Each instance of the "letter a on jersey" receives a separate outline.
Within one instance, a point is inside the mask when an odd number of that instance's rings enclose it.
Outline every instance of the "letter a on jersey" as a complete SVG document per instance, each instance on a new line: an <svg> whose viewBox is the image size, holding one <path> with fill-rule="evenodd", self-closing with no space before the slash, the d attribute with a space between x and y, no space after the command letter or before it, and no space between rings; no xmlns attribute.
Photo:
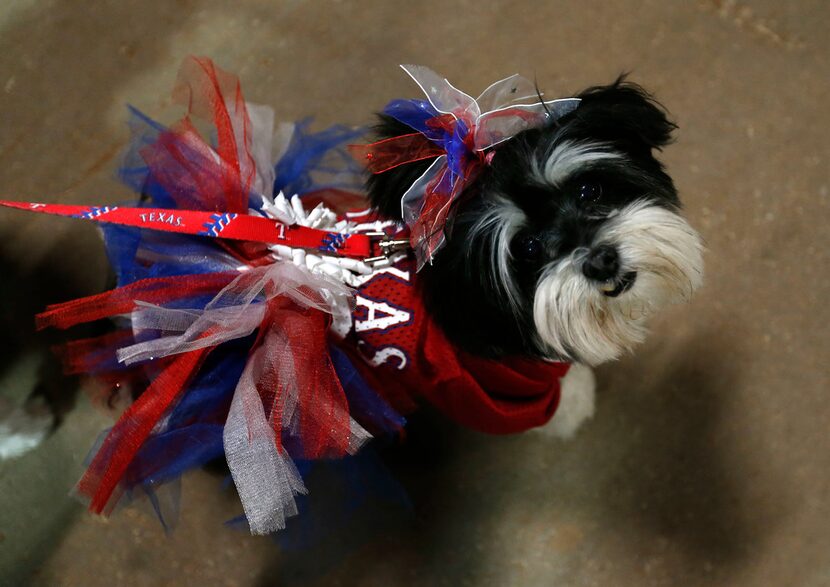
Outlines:
<svg viewBox="0 0 830 587"><path fill-rule="evenodd" d="M403 309L397 308L385 302L373 300L359 295L355 299L357 306L366 308L366 315L365 319L355 319L355 332L364 332L374 330L385 330L391 327L408 322L411 317L411 313Z"/></svg>

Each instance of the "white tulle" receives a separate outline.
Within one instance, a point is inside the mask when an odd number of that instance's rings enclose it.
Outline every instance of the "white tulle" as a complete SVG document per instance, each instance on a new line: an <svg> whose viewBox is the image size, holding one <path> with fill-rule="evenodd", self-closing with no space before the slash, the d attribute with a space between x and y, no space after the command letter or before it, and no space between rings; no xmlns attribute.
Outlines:
<svg viewBox="0 0 830 587"><path fill-rule="evenodd" d="M132 316L134 334L139 338L148 329L172 334L124 347L117 351L118 360L128 364L195 350L250 335L261 324L266 308L265 300L283 295L304 307L311 307L330 313L338 320L350 320L352 301L352 291L340 281L315 274L287 262L276 262L271 265L249 269L241 274L215 296L202 310L172 309L138 302Z"/></svg>
<svg viewBox="0 0 830 587"><path fill-rule="evenodd" d="M278 440L276 429L289 435L298 435L298 366L293 364L292 342L287 333L269 329L254 353L249 357L235 391L223 433L225 454L252 533L265 534L284 528L286 518L298 513L294 496L307 492L295 466ZM305 308L314 308L332 315L335 322L350 319L352 308L352 291L340 281L324 275L315 274L290 262L276 261L271 265L249 269L243 272L211 300L203 309L172 309L139 302L132 316L133 328L137 337L148 331L169 333L156 339L122 348L118 352L118 360L129 363L180 353L218 344L253 333L264 321L268 300L278 297L286 298ZM266 360L276 366L280 384L278 422L269 422L257 384ZM348 451L354 454L371 435L350 418ZM331 417L334 411L345 408L327 404L303 407L322 417Z"/></svg>
<svg viewBox="0 0 830 587"><path fill-rule="evenodd" d="M225 455L252 534L266 534L285 528L285 519L298 513L294 495L308 493L293 462L283 447L277 445L275 433L265 414L261 398L256 386L255 369L264 359L263 354L281 348L285 348L285 341L279 341L280 333L269 333L263 343L250 358L236 388L223 433ZM291 419L296 406L297 389L289 387L285 403L286 418Z"/></svg>
<svg viewBox="0 0 830 587"><path fill-rule="evenodd" d="M247 110L250 122L250 155L253 160L255 168L255 174L252 189L263 196L272 196L275 177L275 171L272 161L272 153L274 146L274 110L268 106L246 103Z"/></svg>

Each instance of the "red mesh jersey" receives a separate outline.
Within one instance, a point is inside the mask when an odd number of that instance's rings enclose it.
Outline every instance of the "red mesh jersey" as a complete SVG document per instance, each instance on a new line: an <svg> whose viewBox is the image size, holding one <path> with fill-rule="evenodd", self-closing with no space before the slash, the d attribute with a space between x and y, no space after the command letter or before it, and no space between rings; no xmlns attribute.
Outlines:
<svg viewBox="0 0 830 587"><path fill-rule="evenodd" d="M555 412L560 396L560 380L569 368L569 364L519 358L487 360L466 353L453 346L427 315L414 282L414 262L405 261L371 275L357 290L353 329L345 340L346 351L361 356L355 363L369 383L395 408L404 413L411 411L422 397L458 423L480 431L499 434L519 432L546 423Z"/></svg>

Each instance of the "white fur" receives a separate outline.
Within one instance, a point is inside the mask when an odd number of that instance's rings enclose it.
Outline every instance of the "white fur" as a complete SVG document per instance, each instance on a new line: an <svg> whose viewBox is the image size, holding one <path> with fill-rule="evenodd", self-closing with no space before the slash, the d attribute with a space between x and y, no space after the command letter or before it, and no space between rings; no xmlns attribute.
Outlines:
<svg viewBox="0 0 830 587"><path fill-rule="evenodd" d="M579 249L567 258L547 268L539 281L534 301L534 320L540 339L558 356L567 357L593 365L614 359L644 339L647 333L646 320L657 309L670 303L687 299L702 281L702 246L699 236L680 215L642 199L624 208L606 222L595 239L594 245L607 244L616 246L621 258L621 274L636 270L637 278L631 289L615 298L604 296L596 284L582 275L581 266L588 249Z"/></svg>
<svg viewBox="0 0 830 587"><path fill-rule="evenodd" d="M561 439L568 439L572 437L585 421L593 417L595 410L595 377L591 368L575 362L561 382L561 393L559 405L553 417L549 423L538 429L541 433Z"/></svg>
<svg viewBox="0 0 830 587"><path fill-rule="evenodd" d="M29 413L23 407L12 406L9 402L0 402L0 460L4 460L18 457L37 447L46 437L52 425L53 418L46 410L42 413Z"/></svg>
<svg viewBox="0 0 830 587"><path fill-rule="evenodd" d="M541 182L559 186L571 175L578 170L583 171L597 161L605 161L613 159L625 159L621 154L611 151L609 147L601 143L591 142L584 142L580 143L565 140L558 144L545 159L544 166L540 169L536 167L536 175Z"/></svg>
<svg viewBox="0 0 830 587"><path fill-rule="evenodd" d="M478 242L489 240L489 247L492 252L492 258L482 266L490 268L490 281L493 287L501 290L513 310L518 311L520 297L510 271L510 262L511 258L510 245L515 235L526 222L526 217L523 211L510 200L503 198L496 198L489 209L482 216L470 230L469 237L472 246L468 247L468 256L480 250Z"/></svg>

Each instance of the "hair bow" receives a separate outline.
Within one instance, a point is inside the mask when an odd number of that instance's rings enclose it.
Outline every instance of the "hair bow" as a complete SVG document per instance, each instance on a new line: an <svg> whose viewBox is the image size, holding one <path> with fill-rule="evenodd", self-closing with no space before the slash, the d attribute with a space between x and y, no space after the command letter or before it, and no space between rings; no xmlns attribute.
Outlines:
<svg viewBox="0 0 830 587"><path fill-rule="evenodd" d="M417 132L380 141L356 149L371 173L381 173L403 164L431 158L436 159L404 194L401 201L402 216L410 231L410 243L415 250L419 270L446 243L446 232L450 227L455 204L464 189L473 182L489 159L488 150L525 130L538 127L569 113L579 105L580 100L574 97L543 102L534 84L525 78L515 74L491 85L476 99L457 89L447 80L426 67L402 64L402 68L416 82L426 96L426 100L394 100L385 107L384 113L409 126ZM533 103L521 103L534 98Z"/></svg>

